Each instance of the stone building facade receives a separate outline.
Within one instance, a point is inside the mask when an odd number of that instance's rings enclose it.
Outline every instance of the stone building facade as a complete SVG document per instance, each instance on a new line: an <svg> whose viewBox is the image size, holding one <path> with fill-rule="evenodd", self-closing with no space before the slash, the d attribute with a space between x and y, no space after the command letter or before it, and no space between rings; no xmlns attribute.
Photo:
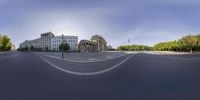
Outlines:
<svg viewBox="0 0 200 100"><path fill-rule="evenodd" d="M107 43L103 37L98 35L94 35L93 37L92 35L91 41L97 44L97 50L100 51L106 51L107 49Z"/></svg>
<svg viewBox="0 0 200 100"><path fill-rule="evenodd" d="M81 40L79 43L78 47L80 52L98 52L97 48L97 44L91 41L87 40Z"/></svg>
<svg viewBox="0 0 200 100"><path fill-rule="evenodd" d="M98 35L94 35L93 37L92 35L91 41L89 40L81 40L79 43L78 47L80 52L96 52L107 51L107 43L103 37Z"/></svg>

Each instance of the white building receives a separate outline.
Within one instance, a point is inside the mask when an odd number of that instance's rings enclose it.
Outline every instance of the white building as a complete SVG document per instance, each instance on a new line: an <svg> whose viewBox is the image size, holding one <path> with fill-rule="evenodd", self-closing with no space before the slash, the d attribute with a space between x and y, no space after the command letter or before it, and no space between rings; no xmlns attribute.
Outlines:
<svg viewBox="0 0 200 100"><path fill-rule="evenodd" d="M29 50L32 46L34 50L51 51L49 50L54 51L59 51L59 47L62 42L64 43L68 43L69 47L70 47L70 51L77 51L78 49L78 36L55 36L52 32L49 32L41 34L41 37L33 40L27 40L20 44L20 48L27 48L27 46Z"/></svg>
<svg viewBox="0 0 200 100"><path fill-rule="evenodd" d="M30 41L30 45L34 47L32 48L39 49L41 48L41 38L38 38Z"/></svg>
<svg viewBox="0 0 200 100"><path fill-rule="evenodd" d="M41 34L41 36L40 40L41 38L40 43L41 41L40 45L41 43L41 49L42 47L43 51L47 51L51 50L51 38L55 37L55 35L51 32L48 32Z"/></svg>
<svg viewBox="0 0 200 100"><path fill-rule="evenodd" d="M31 40L26 40L20 44L20 48L24 48L32 46L31 45Z"/></svg>
<svg viewBox="0 0 200 100"><path fill-rule="evenodd" d="M51 39L51 50L54 51L59 51L59 48L62 43L67 43L69 45L70 49L70 51L77 51L78 49L77 45L78 47L78 36L57 36L52 38Z"/></svg>
<svg viewBox="0 0 200 100"><path fill-rule="evenodd" d="M38 39L30 40L26 40L22 43L20 44L20 48L26 48L30 49L32 47L35 49L40 50L41 48L41 38L36 38Z"/></svg>

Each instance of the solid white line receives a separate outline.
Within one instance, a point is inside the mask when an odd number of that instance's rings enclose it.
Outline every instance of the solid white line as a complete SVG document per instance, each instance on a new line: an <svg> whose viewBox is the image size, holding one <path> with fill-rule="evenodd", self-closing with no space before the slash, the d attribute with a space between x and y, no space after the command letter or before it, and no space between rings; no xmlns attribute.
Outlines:
<svg viewBox="0 0 200 100"><path fill-rule="evenodd" d="M110 68L99 71L93 72L78 72L72 71L59 67L54 64L50 62L46 59L41 56L37 55L39 57L47 63L52 66L61 71L75 75L80 75L84 76L89 75L96 75L104 73L110 71L114 69L128 60L132 57L134 56L132 55L131 55L127 58L121 62L117 64L114 66L110 67Z"/></svg>

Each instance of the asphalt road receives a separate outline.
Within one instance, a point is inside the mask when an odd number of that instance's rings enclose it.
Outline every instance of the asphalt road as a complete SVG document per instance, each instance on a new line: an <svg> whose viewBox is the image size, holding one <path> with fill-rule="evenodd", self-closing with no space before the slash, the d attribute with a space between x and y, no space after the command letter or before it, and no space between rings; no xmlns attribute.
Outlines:
<svg viewBox="0 0 200 100"><path fill-rule="evenodd" d="M64 53L64 59L68 61L81 62L79 61L86 62L101 61L110 59L118 57L125 55L127 55L127 53L119 52L107 52L95 53L97 52L93 53L84 53L72 52L70 53L69 51L68 53ZM35 52L35 53L43 55L50 56L56 58L61 59L62 55L60 52Z"/></svg>
<svg viewBox="0 0 200 100"><path fill-rule="evenodd" d="M180 56L166 56L143 54L129 55L129 56L111 60L107 62L87 64L82 67L89 69L93 66L95 67L93 71L103 70L97 67L102 67L105 69L113 66L121 62L125 59L131 57L125 61L115 68L107 72L96 75L76 75L64 72L50 65L39 57L33 53L27 52L17 52L0 56L0 100L200 100L200 55ZM44 58L57 66L71 70L78 71L82 71L86 72L89 70L78 70L81 66L81 64L75 64L61 61L57 61L49 58ZM78 67L75 69L68 69L72 67Z"/></svg>

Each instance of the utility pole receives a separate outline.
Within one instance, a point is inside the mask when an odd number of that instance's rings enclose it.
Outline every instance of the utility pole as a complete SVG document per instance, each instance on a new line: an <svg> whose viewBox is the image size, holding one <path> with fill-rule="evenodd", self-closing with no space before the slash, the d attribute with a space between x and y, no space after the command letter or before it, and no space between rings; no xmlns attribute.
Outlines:
<svg viewBox="0 0 200 100"><path fill-rule="evenodd" d="M128 45L130 45L130 39L128 39Z"/></svg>
<svg viewBox="0 0 200 100"><path fill-rule="evenodd" d="M63 40L64 36L62 33L62 45L61 43L62 49L62 59L64 59L64 53L63 48L64 50L63 46L63 42L64 38Z"/></svg>
<svg viewBox="0 0 200 100"><path fill-rule="evenodd" d="M98 41L98 53L99 51L99 39Z"/></svg>

